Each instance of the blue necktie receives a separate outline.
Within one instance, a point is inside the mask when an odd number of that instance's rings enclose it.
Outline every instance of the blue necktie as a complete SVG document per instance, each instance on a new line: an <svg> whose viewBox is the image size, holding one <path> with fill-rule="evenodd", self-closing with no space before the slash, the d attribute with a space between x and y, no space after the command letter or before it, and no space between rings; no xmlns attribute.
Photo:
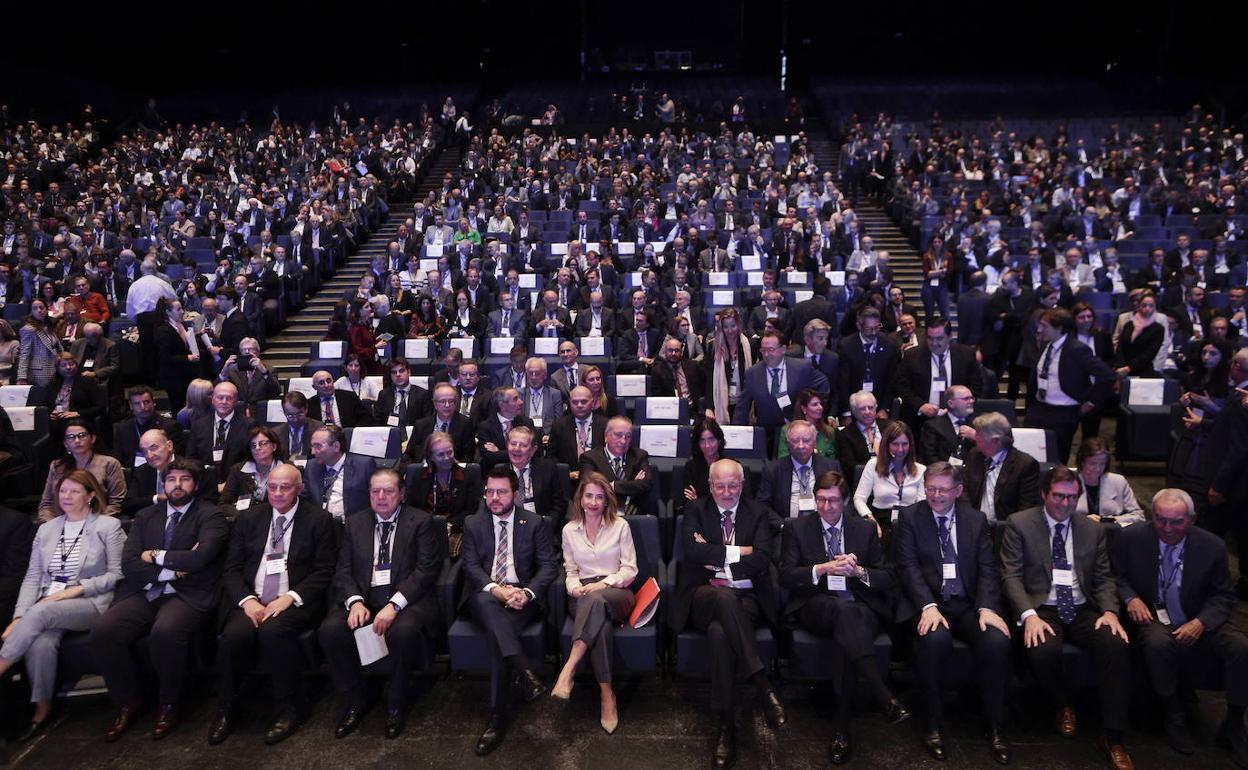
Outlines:
<svg viewBox="0 0 1248 770"><path fill-rule="evenodd" d="M841 531L834 527L825 527L824 532L825 544L827 553L829 560L833 560L837 556L842 554L841 537ZM833 592L840 598L853 601L853 594L848 590L842 590Z"/></svg>
<svg viewBox="0 0 1248 770"><path fill-rule="evenodd" d="M1056 601L1059 617L1063 624L1069 624L1074 620L1076 612L1074 603L1072 586L1056 585ZM1052 560L1054 569L1070 570L1071 568L1066 558L1065 539L1063 532L1066 522L1056 523L1052 543Z"/></svg>
<svg viewBox="0 0 1248 770"><path fill-rule="evenodd" d="M1161 565L1160 575L1161 585L1161 599L1171 621L1171 625L1175 627L1182 625L1188 621L1181 605L1179 580L1181 567L1178 547L1174 545L1164 545L1163 549L1164 553Z"/></svg>
<svg viewBox="0 0 1248 770"><path fill-rule="evenodd" d="M939 524L939 540L942 557L942 564L957 564L957 555L951 539L949 528L949 516L936 516ZM943 579L941 591L942 601L948 601L951 597L964 595L965 591L959 574L956 578Z"/></svg>
<svg viewBox="0 0 1248 770"><path fill-rule="evenodd" d="M183 513L175 509L168 518L164 532L162 544L162 550L167 551L171 549L174 531L181 516ZM167 583L154 580L152 586L146 591L146 597L149 602L153 601L161 596Z"/></svg>

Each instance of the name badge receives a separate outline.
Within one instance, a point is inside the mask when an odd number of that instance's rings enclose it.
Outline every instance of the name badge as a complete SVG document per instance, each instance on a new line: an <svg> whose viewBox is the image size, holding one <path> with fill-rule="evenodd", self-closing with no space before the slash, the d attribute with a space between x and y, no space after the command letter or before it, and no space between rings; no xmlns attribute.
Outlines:
<svg viewBox="0 0 1248 770"><path fill-rule="evenodd" d="M847 590L846 577L837 575L827 575L827 583L829 591L843 591Z"/></svg>
<svg viewBox="0 0 1248 770"><path fill-rule="evenodd" d="M929 280L929 285L932 287L940 287L940 278L934 278Z"/></svg>
<svg viewBox="0 0 1248 770"><path fill-rule="evenodd" d="M136 468L147 464L146 458L143 453L139 452L140 453L136 453L133 464Z"/></svg>
<svg viewBox="0 0 1248 770"><path fill-rule="evenodd" d="M800 496L798 499L798 509L801 511L813 511L816 509L815 500L812 496Z"/></svg>
<svg viewBox="0 0 1248 770"><path fill-rule="evenodd" d="M224 450L213 450L213 462L218 463L222 462L224 457Z"/></svg>
<svg viewBox="0 0 1248 770"><path fill-rule="evenodd" d="M1053 569L1053 581L1056 586L1073 586L1073 571L1068 569Z"/></svg>
<svg viewBox="0 0 1248 770"><path fill-rule="evenodd" d="M522 508L532 513L536 513L535 504L534 500L528 500L523 503Z"/></svg>
<svg viewBox="0 0 1248 770"><path fill-rule="evenodd" d="M66 576L58 576L49 584L47 595L52 595L64 591L68 586L69 578Z"/></svg>
<svg viewBox="0 0 1248 770"><path fill-rule="evenodd" d="M946 580L957 579L957 565L953 563L949 564L942 564L942 578Z"/></svg>
<svg viewBox="0 0 1248 770"><path fill-rule="evenodd" d="M899 516L899 508L893 508L891 512L891 523L895 524L898 520Z"/></svg>
<svg viewBox="0 0 1248 770"><path fill-rule="evenodd" d="M237 499L236 504L236 510L242 511L246 510L250 507L251 501L252 501L250 497L241 497Z"/></svg>
<svg viewBox="0 0 1248 770"><path fill-rule="evenodd" d="M777 405L782 409L789 407L792 403L790 398L787 393L781 395L777 397Z"/></svg>
<svg viewBox="0 0 1248 770"><path fill-rule="evenodd" d="M1172 625L1167 609L1158 608L1156 612L1158 622L1166 626Z"/></svg>
<svg viewBox="0 0 1248 770"><path fill-rule="evenodd" d="M962 459L956 456L950 456L948 460L949 464L954 467L960 467L964 465Z"/></svg>
<svg viewBox="0 0 1248 770"><path fill-rule="evenodd" d="M270 554L265 563L265 574L280 574L286 572L286 560L285 556L281 556Z"/></svg>
<svg viewBox="0 0 1248 770"><path fill-rule="evenodd" d="M387 421L387 425L393 427L397 427L399 424L399 417L393 414L388 417Z"/></svg>
<svg viewBox="0 0 1248 770"><path fill-rule="evenodd" d="M83 363L83 369L89 369L93 368L94 364L94 359L85 359Z"/></svg>
<svg viewBox="0 0 1248 770"><path fill-rule="evenodd" d="M384 565L378 565L373 571L370 586L375 587L389 586L391 582L391 569L389 564Z"/></svg>
<svg viewBox="0 0 1248 770"><path fill-rule="evenodd" d="M1047 377L1043 376L1037 376L1037 389L1047 389Z"/></svg>
<svg viewBox="0 0 1248 770"><path fill-rule="evenodd" d="M531 421L534 427L539 429L543 427L544 420L540 417L531 417Z"/></svg>
<svg viewBox="0 0 1248 770"><path fill-rule="evenodd" d="M874 387L873 381L867 380L862 383L862 390L869 393L873 393Z"/></svg>

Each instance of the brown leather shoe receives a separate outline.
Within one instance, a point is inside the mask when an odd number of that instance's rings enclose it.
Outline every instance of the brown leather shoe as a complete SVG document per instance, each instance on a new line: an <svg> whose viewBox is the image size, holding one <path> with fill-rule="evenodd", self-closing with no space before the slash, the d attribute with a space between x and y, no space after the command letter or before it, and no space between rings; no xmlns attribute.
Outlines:
<svg viewBox="0 0 1248 770"><path fill-rule="evenodd" d="M176 705L172 704L162 704L159 708L157 719L151 733L152 738L158 740L164 737L177 727L180 722L180 712Z"/></svg>
<svg viewBox="0 0 1248 770"><path fill-rule="evenodd" d="M133 725L142 708L142 704L137 702L121 708L104 734L106 742L115 742Z"/></svg>
<svg viewBox="0 0 1248 770"><path fill-rule="evenodd" d="M1056 724L1058 732L1062 737L1071 738L1075 735L1077 728L1077 724L1076 715L1074 709L1070 707L1064 707L1058 710L1056 720Z"/></svg>
<svg viewBox="0 0 1248 770"><path fill-rule="evenodd" d="M1106 753L1109 759L1110 766L1117 770L1133 770L1134 767L1132 759L1123 745L1109 746L1105 738L1101 737L1100 742L1100 746Z"/></svg>

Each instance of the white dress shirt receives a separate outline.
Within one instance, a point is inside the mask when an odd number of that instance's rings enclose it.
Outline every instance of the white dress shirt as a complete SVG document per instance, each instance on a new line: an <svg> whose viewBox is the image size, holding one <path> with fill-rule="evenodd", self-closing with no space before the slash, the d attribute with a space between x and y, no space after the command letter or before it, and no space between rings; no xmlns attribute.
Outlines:
<svg viewBox="0 0 1248 770"><path fill-rule="evenodd" d="M259 566L253 580L254 593L243 598L238 604L240 608L248 601L252 599L258 600L263 594L263 587L266 574L266 564L268 560L268 555L273 552L271 536L274 524L280 519L284 520L284 528L282 552L288 556L290 552L290 546L294 523L293 521L296 504L288 510L283 512L273 510L270 522L270 528L266 534L265 546ZM279 582L278 597L289 594L295 602L295 606L303 606L302 597L296 592L289 589L289 567L281 573Z"/></svg>

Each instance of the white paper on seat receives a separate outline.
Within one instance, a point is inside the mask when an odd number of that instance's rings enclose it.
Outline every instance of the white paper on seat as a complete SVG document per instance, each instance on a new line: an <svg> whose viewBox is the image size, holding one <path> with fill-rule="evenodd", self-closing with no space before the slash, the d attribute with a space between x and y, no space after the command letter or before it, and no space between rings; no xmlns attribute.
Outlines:
<svg viewBox="0 0 1248 770"><path fill-rule="evenodd" d="M523 273L518 275L518 283L521 288L532 289L537 288L537 274L533 273Z"/></svg>
<svg viewBox="0 0 1248 770"><path fill-rule="evenodd" d="M427 339L405 339L403 345L404 357L408 359L428 359L432 357L432 341Z"/></svg>
<svg viewBox="0 0 1248 770"><path fill-rule="evenodd" d="M1031 456L1039 462L1047 462L1047 448L1045 430L1038 428L1014 428L1013 431L1015 448Z"/></svg>
<svg viewBox="0 0 1248 770"><path fill-rule="evenodd" d="M841 287L845 285L846 281L846 275L844 271L831 271L827 273L830 284L835 287Z"/></svg>
<svg viewBox="0 0 1248 770"><path fill-rule="evenodd" d="M391 426L371 426L369 427L357 427L353 429L349 451L354 454L359 454L382 459L387 457L387 450L391 433Z"/></svg>
<svg viewBox="0 0 1248 770"><path fill-rule="evenodd" d="M774 138L774 144L784 144L788 143L788 137L784 135L776 135Z"/></svg>
<svg viewBox="0 0 1248 770"><path fill-rule="evenodd" d="M763 272L746 272L748 286L754 287L763 285Z"/></svg>
<svg viewBox="0 0 1248 770"><path fill-rule="evenodd" d="M419 269L426 272L438 269L438 258L422 258L420 260Z"/></svg>
<svg viewBox="0 0 1248 770"><path fill-rule="evenodd" d="M474 353L474 344L475 340L472 338L457 338L449 340L451 349L458 349L462 351L465 358L472 358Z"/></svg>
<svg viewBox="0 0 1248 770"><path fill-rule="evenodd" d="M802 302L811 299L814 295L813 290L805 289L794 291L794 297L796 302Z"/></svg>
<svg viewBox="0 0 1248 770"><path fill-rule="evenodd" d="M303 394L306 398L313 399L317 398L318 394L313 386L311 377L296 377L290 379L287 386L287 392L298 392Z"/></svg>
<svg viewBox="0 0 1248 770"><path fill-rule="evenodd" d="M538 308L542 306L541 295L542 291L538 290L530 291L530 308Z"/></svg>
<svg viewBox="0 0 1248 770"><path fill-rule="evenodd" d="M753 426L720 425L725 437L725 448L737 450L753 450L755 432Z"/></svg>
<svg viewBox="0 0 1248 770"><path fill-rule="evenodd" d="M759 255L741 255L742 268L747 271L759 271L762 269L761 264L761 259Z"/></svg>
<svg viewBox="0 0 1248 770"><path fill-rule="evenodd" d="M14 407L25 407L28 402L31 386L27 385L8 385L6 386L0 386L0 405L7 409Z"/></svg>
<svg viewBox="0 0 1248 770"><path fill-rule="evenodd" d="M384 634L379 635L374 631L372 622L358 628L353 632L360 660L362 666L366 666L388 656L388 649Z"/></svg>
<svg viewBox="0 0 1248 770"><path fill-rule="evenodd" d="M492 337L490 340L490 348L489 353L492 355L509 355L511 350L515 343L513 337Z"/></svg>
<svg viewBox="0 0 1248 770"><path fill-rule="evenodd" d="M5 409L12 423L14 430L18 432L29 431L33 431L35 427L35 407L20 406Z"/></svg>
<svg viewBox="0 0 1248 770"><path fill-rule="evenodd" d="M558 256L565 256L568 252L568 244L565 242L562 243L556 242L550 244L551 254Z"/></svg>
<svg viewBox="0 0 1248 770"><path fill-rule="evenodd" d="M554 355L558 355L558 346L560 342L560 338L556 337L534 337L535 350L535 354L539 356Z"/></svg>
<svg viewBox="0 0 1248 770"><path fill-rule="evenodd" d="M282 406L282 399L266 400L266 422L273 423L284 423L286 418Z"/></svg>
<svg viewBox="0 0 1248 770"><path fill-rule="evenodd" d="M667 242L662 240L649 242L654 249L656 254L661 253L667 247Z"/></svg>
<svg viewBox="0 0 1248 770"><path fill-rule="evenodd" d="M345 352L345 342L341 341L326 341L318 343L318 358L325 359L343 359Z"/></svg>
<svg viewBox="0 0 1248 770"><path fill-rule="evenodd" d="M806 273L798 271L784 272L786 286L787 285L805 285L808 277Z"/></svg>
<svg viewBox="0 0 1248 770"><path fill-rule="evenodd" d="M635 271L627 274L629 288L641 287L643 281L644 273L640 271Z"/></svg>
<svg viewBox="0 0 1248 770"><path fill-rule="evenodd" d="M426 253L428 257L436 259L443 256L443 244L426 244Z"/></svg>
<svg viewBox="0 0 1248 770"><path fill-rule="evenodd" d="M677 457L677 445L680 426L645 425L640 427L640 448L652 456L659 457Z"/></svg>
<svg viewBox="0 0 1248 770"><path fill-rule="evenodd" d="M729 285L730 274L723 272L712 272L707 275L709 285L713 287L725 287Z"/></svg>
<svg viewBox="0 0 1248 770"><path fill-rule="evenodd" d="M646 419L679 420L680 406L680 397L649 397L646 401Z"/></svg>
<svg viewBox="0 0 1248 770"><path fill-rule="evenodd" d="M605 338L601 337L583 337L578 340L579 344L580 354L587 356L605 356Z"/></svg>
<svg viewBox="0 0 1248 770"><path fill-rule="evenodd" d="M623 255L634 255L636 252L636 242L622 241L618 243L617 250L618 254Z"/></svg>
<svg viewBox="0 0 1248 770"><path fill-rule="evenodd" d="M712 300L711 304L717 306L730 307L735 304L735 293L730 290L715 290L711 292L712 296Z"/></svg>
<svg viewBox="0 0 1248 770"><path fill-rule="evenodd" d="M1160 378L1144 378L1130 377L1128 406L1164 406L1164 388L1165 380Z"/></svg>
<svg viewBox="0 0 1248 770"><path fill-rule="evenodd" d="M641 397L646 395L646 375L617 375L616 380L616 395L619 397Z"/></svg>

